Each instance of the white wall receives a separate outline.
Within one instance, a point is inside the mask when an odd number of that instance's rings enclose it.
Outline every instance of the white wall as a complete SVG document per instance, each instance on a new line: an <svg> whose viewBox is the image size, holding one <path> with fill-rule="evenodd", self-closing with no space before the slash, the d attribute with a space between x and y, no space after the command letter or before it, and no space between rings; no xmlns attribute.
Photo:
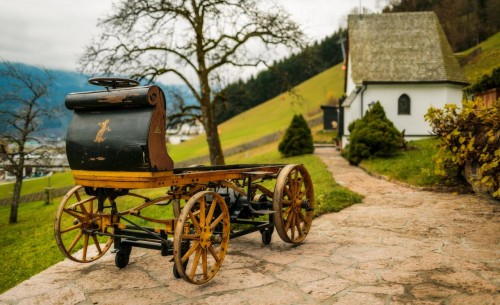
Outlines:
<svg viewBox="0 0 500 305"><path fill-rule="evenodd" d="M350 122L361 117L361 98L363 101L363 114L367 111L370 103L379 101L383 107L389 120L393 122L398 130L405 130L405 135L410 136L425 136L430 134L431 130L429 124L425 121L424 116L430 107L443 108L445 104L453 103L459 105L461 104L462 96L461 86L452 84L368 84L363 94L359 94L350 107L345 109L345 123L344 138L348 137L348 132L347 128ZM410 97L411 103L411 115L398 115L398 99L402 94L406 94ZM343 146L345 146L347 141L343 140Z"/></svg>

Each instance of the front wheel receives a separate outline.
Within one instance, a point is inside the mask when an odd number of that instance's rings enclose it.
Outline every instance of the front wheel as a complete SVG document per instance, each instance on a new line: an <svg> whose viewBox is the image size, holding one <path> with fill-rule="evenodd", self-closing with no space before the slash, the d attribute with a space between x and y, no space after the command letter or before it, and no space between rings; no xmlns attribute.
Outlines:
<svg viewBox="0 0 500 305"><path fill-rule="evenodd" d="M224 200L218 193L209 191L203 191L195 194L186 204L183 208L176 225L174 235L174 260L177 273L181 277L187 282L195 284L204 284L214 277L220 268L226 254L229 242L230 224L229 212ZM189 247L186 252L183 248L189 241Z"/></svg>
<svg viewBox="0 0 500 305"><path fill-rule="evenodd" d="M97 197L87 195L82 186L74 186L63 198L59 206L54 223L54 233L57 244L62 253L68 258L74 261L84 263L92 262L103 256L109 249L113 242L113 238L108 235L112 233L112 228L103 226L110 217L110 215L98 211ZM99 235L105 232L108 236Z"/></svg>

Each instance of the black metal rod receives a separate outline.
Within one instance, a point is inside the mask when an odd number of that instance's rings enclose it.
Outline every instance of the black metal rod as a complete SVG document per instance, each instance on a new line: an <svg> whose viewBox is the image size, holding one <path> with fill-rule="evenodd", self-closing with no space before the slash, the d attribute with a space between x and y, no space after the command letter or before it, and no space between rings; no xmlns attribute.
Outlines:
<svg viewBox="0 0 500 305"><path fill-rule="evenodd" d="M143 231L149 235L152 236L157 239L168 245L168 240L163 238L158 234L150 231L148 229L141 226L129 220L122 216L118 215L120 219L122 219L131 224L135 227Z"/></svg>
<svg viewBox="0 0 500 305"><path fill-rule="evenodd" d="M241 230L240 230L230 234L230 238L236 238L245 235L264 229L272 227L272 224L268 223L263 223L247 229Z"/></svg>

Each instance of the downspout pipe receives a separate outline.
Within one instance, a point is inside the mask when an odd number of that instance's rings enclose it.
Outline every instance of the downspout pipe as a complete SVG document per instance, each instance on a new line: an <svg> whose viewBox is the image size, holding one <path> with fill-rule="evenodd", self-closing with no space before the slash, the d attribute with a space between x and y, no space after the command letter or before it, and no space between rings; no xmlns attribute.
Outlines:
<svg viewBox="0 0 500 305"><path fill-rule="evenodd" d="M364 106L363 108L364 102L364 94L363 94L367 87L367 84L365 83L362 84L359 94L360 92L361 105L360 110L361 108L361 116L359 117L363 117L364 113Z"/></svg>

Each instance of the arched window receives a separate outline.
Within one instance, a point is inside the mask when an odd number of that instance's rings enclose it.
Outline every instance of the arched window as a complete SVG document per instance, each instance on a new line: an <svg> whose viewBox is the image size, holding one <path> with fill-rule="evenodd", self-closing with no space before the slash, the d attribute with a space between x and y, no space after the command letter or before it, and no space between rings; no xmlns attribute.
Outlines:
<svg viewBox="0 0 500 305"><path fill-rule="evenodd" d="M411 102L410 98L407 94L403 94L399 97L398 102L398 114L401 115L410 115L411 113Z"/></svg>

